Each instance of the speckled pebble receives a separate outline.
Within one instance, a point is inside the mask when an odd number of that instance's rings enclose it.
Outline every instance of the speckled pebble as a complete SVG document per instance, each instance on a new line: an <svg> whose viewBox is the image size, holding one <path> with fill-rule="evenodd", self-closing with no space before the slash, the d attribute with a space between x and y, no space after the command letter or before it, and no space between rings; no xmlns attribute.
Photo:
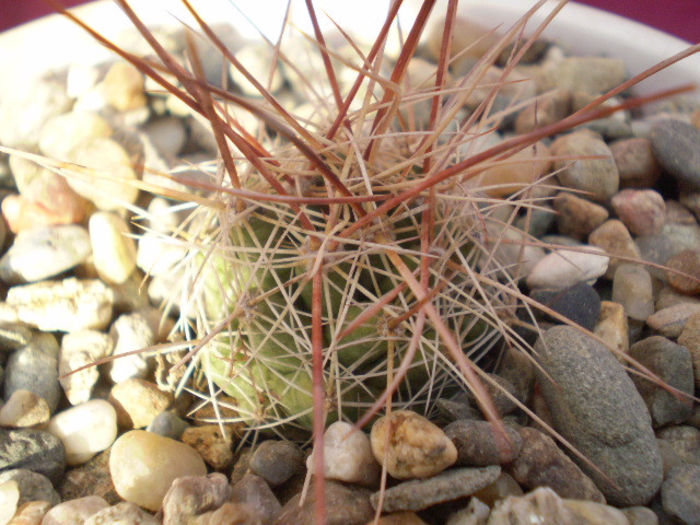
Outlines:
<svg viewBox="0 0 700 525"><path fill-rule="evenodd" d="M217 470L222 470L231 465L234 459L233 448L233 440L236 436L230 434L222 435L221 427L217 424L209 424L211 425L192 426L186 429L182 434L180 439L183 443L187 444L197 451L207 464ZM231 430L226 428L227 432Z"/></svg>
<svg viewBox="0 0 700 525"><path fill-rule="evenodd" d="M606 221L609 215L608 211L603 207L588 200L565 192L561 192L553 199L553 206L558 214L556 218L558 229L561 234L568 235L578 239L584 239L594 230Z"/></svg>
<svg viewBox="0 0 700 525"><path fill-rule="evenodd" d="M652 147L654 155L663 168L681 183L695 190L700 189L700 130L694 126L678 120L667 119L656 123L652 130L651 137Z"/></svg>
<svg viewBox="0 0 700 525"><path fill-rule="evenodd" d="M46 514L42 520L42 525L70 525L81 524L88 518L97 512L108 507L108 503L102 498L98 496L86 496L86 497L72 500L61 503L50 509Z"/></svg>
<svg viewBox="0 0 700 525"><path fill-rule="evenodd" d="M17 469L6 470L0 473L0 484L10 480L15 481L19 489L19 499L17 505L20 506L28 502L35 501L46 501L52 506L57 505L61 500L59 495L54 488L50 480L44 475L25 469L21 468Z"/></svg>
<svg viewBox="0 0 700 525"><path fill-rule="evenodd" d="M436 504L468 496L495 481L501 473L500 467L494 466L480 468L457 468L448 470L426 479L406 481L385 490L382 510L386 512L403 511L415 511L425 509ZM372 505L376 507L379 501L380 493L374 493L371 498Z"/></svg>
<svg viewBox="0 0 700 525"><path fill-rule="evenodd" d="M66 463L64 446L59 439L47 431L22 429L16 430L10 430L0 429L0 472L12 469L27 469L46 476L55 484L60 480L65 470Z"/></svg>
<svg viewBox="0 0 700 525"><path fill-rule="evenodd" d="M672 257L666 262L667 270L667 277L669 284L679 291L685 294L691 295L700 293L700 250L684 250ZM685 276L675 272L682 272Z"/></svg>
<svg viewBox="0 0 700 525"><path fill-rule="evenodd" d="M326 501L327 525L363 525L373 519L374 511L370 502L370 496L371 492L367 489L351 485L346 485L327 479L325 497ZM315 512L315 498L313 483L303 499L300 492L286 502L273 525L298 525L304 523L313 523Z"/></svg>
<svg viewBox="0 0 700 525"><path fill-rule="evenodd" d="M108 503L115 504L121 501L120 497L116 492L110 475L108 461L109 463L110 448L89 460L87 463L69 469L57 487L63 500L75 499L89 495L98 495L104 498Z"/></svg>
<svg viewBox="0 0 700 525"><path fill-rule="evenodd" d="M451 423L444 428L445 435L454 443L458 453L456 464L464 466L487 466L508 463L514 460L520 452L522 441L519 434L511 428L505 427L507 441L501 436L496 436L496 431L491 423L485 421L471 420L458 420Z"/></svg>
<svg viewBox="0 0 700 525"><path fill-rule="evenodd" d="M689 318L685 324L683 329L677 340L677 343L687 348L690 353L693 366L696 388L700 388L700 313L699 313Z"/></svg>
<svg viewBox="0 0 700 525"><path fill-rule="evenodd" d="M300 448L290 441L266 440L259 444L255 449L249 460L249 466L251 471L266 480L270 485L274 487L283 483L303 468L303 454Z"/></svg>
<svg viewBox="0 0 700 525"><path fill-rule="evenodd" d="M599 337L611 348L617 352L613 352L618 359L621 360L621 356L629 351L629 330L627 318L624 308L621 304L610 301L601 301L601 309L600 318L593 331L595 335Z"/></svg>
<svg viewBox="0 0 700 525"><path fill-rule="evenodd" d="M700 523L700 491L697 490L700 485L700 465L684 465L673 468L661 487L661 497L663 509L671 515L681 520L683 523L696 525Z"/></svg>

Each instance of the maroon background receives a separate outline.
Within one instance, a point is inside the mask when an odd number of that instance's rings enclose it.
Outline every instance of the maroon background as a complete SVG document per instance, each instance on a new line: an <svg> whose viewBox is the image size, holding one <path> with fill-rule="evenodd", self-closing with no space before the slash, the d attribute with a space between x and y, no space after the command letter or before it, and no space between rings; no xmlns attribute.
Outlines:
<svg viewBox="0 0 700 525"><path fill-rule="evenodd" d="M634 19L694 43L700 41L700 0L579 0L583 3L620 14L626 17ZM0 0L0 31L6 29L51 12L51 8L42 0ZM85 3L85 0L63 0L64 5L71 6Z"/></svg>

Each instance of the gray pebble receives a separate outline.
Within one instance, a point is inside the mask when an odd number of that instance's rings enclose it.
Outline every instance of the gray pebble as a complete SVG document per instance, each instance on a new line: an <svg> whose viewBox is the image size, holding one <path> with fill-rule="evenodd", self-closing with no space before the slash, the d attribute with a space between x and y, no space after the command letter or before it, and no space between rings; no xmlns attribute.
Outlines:
<svg viewBox="0 0 700 525"><path fill-rule="evenodd" d="M265 480L255 474L247 473L236 483L232 487L231 500L243 503L249 506L261 519L263 523L272 523L281 510L281 506L277 498Z"/></svg>
<svg viewBox="0 0 700 525"><path fill-rule="evenodd" d="M583 281L566 289L535 289L530 294L531 298L566 318L587 329L592 331L599 318L601 309L601 298L593 287ZM543 312L536 310L536 314L545 320L561 324L561 321Z"/></svg>
<svg viewBox="0 0 700 525"><path fill-rule="evenodd" d="M691 357L688 349L670 340L660 336L652 336L637 342L630 347L629 355L671 387L692 396L694 392L694 382ZM688 398L680 398L648 380L643 378L636 374L631 374L632 379L645 402L652 418L653 427L660 427L670 423L679 423L685 421L692 413L692 400Z"/></svg>
<svg viewBox="0 0 700 525"><path fill-rule="evenodd" d="M645 504L656 492L662 480L662 463L646 405L622 366L603 344L571 327L557 326L546 331L535 345L535 357L543 370L537 372L542 394L550 408L554 428L601 471L594 470L584 462L580 463L581 468L588 474L611 503L619 505Z"/></svg>
<svg viewBox="0 0 700 525"><path fill-rule="evenodd" d="M9 350L16 350L28 345L33 336L32 331L27 327L20 324L0 323L0 351Z"/></svg>
<svg viewBox="0 0 700 525"><path fill-rule="evenodd" d="M667 478L663 483L661 487L661 497L663 509L671 515L676 517L686 524L692 525L696 525L700 524L700 492L697 487L700 487L700 466L696 465L683 465L673 468Z"/></svg>
<svg viewBox="0 0 700 525"><path fill-rule="evenodd" d="M59 349L57 341L52 334L44 333L38 333L27 346L12 353L9 358L6 367L6 375L4 385L4 399L8 400L14 392L21 389L31 391L46 401L52 414L56 409L62 393L58 379L58 355Z"/></svg>
<svg viewBox="0 0 700 525"><path fill-rule="evenodd" d="M643 259L652 263L663 265L672 257L685 250L696 250L700 244L700 227L693 225L666 223L658 234L640 236L636 238L636 243ZM651 275L665 281L667 280L666 272L660 268L649 267L648 269Z"/></svg>
<svg viewBox="0 0 700 525"><path fill-rule="evenodd" d="M54 488L50 480L45 476L27 469L21 468L17 469L7 470L0 473L0 484L10 480L16 481L19 487L20 494L20 498L17 504L18 507L27 502L34 501L47 501L53 506L61 502L59 495Z"/></svg>
<svg viewBox="0 0 700 525"><path fill-rule="evenodd" d="M54 485L60 480L65 470L65 450L62 442L49 432L38 430L8 430L0 429L0 472L15 469L27 469L46 476Z"/></svg>
<svg viewBox="0 0 700 525"><path fill-rule="evenodd" d="M518 432L509 427L505 427L509 445L501 438L497 439L493 425L487 421L467 420L457 420L446 426L443 430L447 436L454 443L458 453L457 465L470 466L482 466L497 465L513 461L519 455L522 444L522 440Z"/></svg>
<svg viewBox="0 0 700 525"><path fill-rule="evenodd" d="M685 425L667 427L657 432L657 440L662 457L664 466L664 473L667 475L670 470L678 465L689 464L700 465L700 430L691 426Z"/></svg>
<svg viewBox="0 0 700 525"><path fill-rule="evenodd" d="M252 454L249 461L249 467L251 471L264 479L273 487L280 485L286 481L303 468L304 462L303 454L299 447L293 443L288 441L274 440L267 440L259 444Z"/></svg>
<svg viewBox="0 0 700 525"><path fill-rule="evenodd" d="M178 440L189 426L186 422L169 409L158 414L148 426L146 430L153 432L162 436Z"/></svg>
<svg viewBox="0 0 700 525"><path fill-rule="evenodd" d="M385 490L382 511L386 512L422 510L437 504L468 496L491 484L500 476L501 469L498 465L481 468L460 468L447 470L430 478L407 481ZM371 495L371 502L375 509L379 502L380 492Z"/></svg>
<svg viewBox="0 0 700 525"><path fill-rule="evenodd" d="M327 480L325 496L326 500L326 525L364 525L372 520L374 516L374 511L370 502L370 496L371 492L367 489ZM297 494L287 501L273 525L294 525L314 523L315 509L314 487L312 483L307 492L306 496L302 498L302 493Z"/></svg>
<svg viewBox="0 0 700 525"><path fill-rule="evenodd" d="M693 125L674 119L667 119L656 123L652 129L651 138L653 153L662 167L682 184L694 190L700 189L700 131Z"/></svg>

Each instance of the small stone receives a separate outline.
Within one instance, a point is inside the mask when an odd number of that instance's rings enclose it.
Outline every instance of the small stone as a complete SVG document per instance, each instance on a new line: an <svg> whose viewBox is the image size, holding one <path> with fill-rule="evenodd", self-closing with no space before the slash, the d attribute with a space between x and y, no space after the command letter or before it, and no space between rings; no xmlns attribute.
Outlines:
<svg viewBox="0 0 700 525"><path fill-rule="evenodd" d="M231 498L231 488L226 477L218 472L207 475L195 476L186 476L175 479L163 499L162 511L163 519L163 525L187 525L192 517L218 508Z"/></svg>
<svg viewBox="0 0 700 525"><path fill-rule="evenodd" d="M68 470L58 487L62 500L67 500L74 499L90 495L97 495L103 498L110 504L116 504L122 500L116 492L109 470L109 462L110 450L108 449L89 460L88 462Z"/></svg>
<svg viewBox="0 0 700 525"><path fill-rule="evenodd" d="M700 245L700 228L697 224L691 225L670 223L666 222L660 234L640 236L636 238L636 243L644 260L662 266L658 268L650 266L649 271L653 276L666 281L666 271L662 268L668 260L684 250L697 250Z"/></svg>
<svg viewBox="0 0 700 525"><path fill-rule="evenodd" d="M185 145L187 138L187 133L182 119L171 116L166 116L148 122L143 128L144 132L148 135L154 146L160 154L167 158L174 158L178 155Z"/></svg>
<svg viewBox="0 0 700 525"><path fill-rule="evenodd" d="M13 393L19 390L29 390L46 402L50 411L55 411L60 398L60 386L58 380L57 360L58 354L58 345L53 334L41 333L35 335L28 345L12 353L9 358L6 365L4 385L4 394L5 400L9 400Z"/></svg>
<svg viewBox="0 0 700 525"><path fill-rule="evenodd" d="M31 501L19 506L15 515L8 523L8 525L40 525L43 518L52 505L52 504L47 501Z"/></svg>
<svg viewBox="0 0 700 525"><path fill-rule="evenodd" d="M84 523L85 520L97 512L108 507L108 503L102 498L98 496L87 496L83 498L67 501L59 504L49 510L41 521L42 525L73 525L77 523Z"/></svg>
<svg viewBox="0 0 700 525"><path fill-rule="evenodd" d="M33 338L32 330L21 324L0 322L0 347L5 351L21 349L30 343Z"/></svg>
<svg viewBox="0 0 700 525"><path fill-rule="evenodd" d="M696 388L700 388L700 313L699 313L688 318L681 333L678 337L677 343L687 348L690 354L693 365L694 375Z"/></svg>
<svg viewBox="0 0 700 525"><path fill-rule="evenodd" d="M502 436L498 436L492 424L486 421L468 420L458 420L451 423L444 428L445 433L453 442L457 450L458 455L456 464L466 466L482 466L497 465L511 462L519 455L522 441L518 433L511 428L505 427L507 442Z"/></svg>
<svg viewBox="0 0 700 525"><path fill-rule="evenodd" d="M369 437L364 432L357 430L349 423L337 421L328 426L324 435L324 474L325 478L348 483L355 483L367 486L372 486L378 482L380 471L379 466L372 453ZM306 462L307 470L313 472L314 466L313 454L308 457Z"/></svg>
<svg viewBox="0 0 700 525"><path fill-rule="evenodd" d="M73 278L68 278L61 281L45 281L37 283L12 287L8 291L6 301L7 306L12 309L18 320L46 332L55 331L71 332L86 329L102 329L110 322L112 312L113 292L99 280L80 280Z"/></svg>
<svg viewBox="0 0 700 525"><path fill-rule="evenodd" d="M694 190L700 190L700 140L700 130L692 125L673 119L666 119L656 123L652 129L651 138L653 153L660 165L681 183Z"/></svg>
<svg viewBox="0 0 700 525"><path fill-rule="evenodd" d="M651 276L647 270L642 266L631 264L620 264L617 269L613 281L612 300L617 303L621 304L629 318L640 321L646 321L647 318L654 313L654 301Z"/></svg>
<svg viewBox="0 0 700 525"><path fill-rule="evenodd" d="M409 511L415 511L422 510L437 504L468 496L495 481L501 473L500 467L495 466L480 468L459 468L447 470L427 479L418 479L401 483L385 490L382 508L382 512ZM376 508L380 498L380 491L370 497L372 505Z"/></svg>
<svg viewBox="0 0 700 525"><path fill-rule="evenodd" d="M548 148L543 143L539 142L534 145L519 151L509 158L514 162L488 168L475 177L470 184L481 188L489 195L493 197L501 197L509 195L526 188L535 185L536 181L549 172L551 161L547 158L550 154Z"/></svg>
<svg viewBox="0 0 700 525"><path fill-rule="evenodd" d="M663 460L664 464L665 477L672 468L679 465L690 464L700 465L700 430L691 426L683 425L673 426L662 429L657 432L657 439Z"/></svg>
<svg viewBox="0 0 700 525"><path fill-rule="evenodd" d="M630 525L659 525L659 519L653 510L647 507L636 506L620 509L628 520Z"/></svg>
<svg viewBox="0 0 700 525"><path fill-rule="evenodd" d="M451 514L448 518L446 525L486 525L487 520L491 511L490 507L486 504L482 502L476 497L472 497L466 507Z"/></svg>
<svg viewBox="0 0 700 525"><path fill-rule="evenodd" d="M135 202L139 192L138 188L132 183L137 177L128 154L119 144L111 139L96 137L82 142L70 152L69 161L89 169L92 176L87 173L67 179L68 184L76 193L93 202L98 209L111 211Z"/></svg>
<svg viewBox="0 0 700 525"><path fill-rule="evenodd" d="M150 424L156 416L170 406L173 400L172 394L160 390L155 383L136 378L132 378L114 385L110 393L109 400L116 410L118 424L122 428L132 429L145 427Z"/></svg>
<svg viewBox="0 0 700 525"><path fill-rule="evenodd" d="M487 252L497 262L500 269L510 269L511 274L519 279L526 277L537 263L545 257L545 251L540 246L532 246L527 236L521 231L512 227L502 227L498 225L487 224L487 232L492 239L504 240L509 242L493 242L488 245Z"/></svg>
<svg viewBox="0 0 700 525"><path fill-rule="evenodd" d="M620 188L648 188L654 186L660 175L660 167L652 152L651 142L648 138L638 137L615 141L610 146L620 177Z"/></svg>
<svg viewBox="0 0 700 525"><path fill-rule="evenodd" d="M622 362L622 356L628 352L629 348L629 337L627 317L624 308L621 304L609 301L602 301L600 317L598 322L595 326L593 331L595 335L599 337L612 349L615 356Z"/></svg>
<svg viewBox="0 0 700 525"><path fill-rule="evenodd" d="M52 277L70 269L85 261L90 253L89 237L85 228L75 225L49 226L20 232L16 237L12 245L0 260L0 279L7 283L14 284L38 281Z"/></svg>
<svg viewBox="0 0 700 525"><path fill-rule="evenodd" d="M0 472L13 469L26 469L46 476L53 483L57 483L61 478L65 470L66 463L65 458L65 450L62 442L52 434L46 431L21 429L17 430L8 430L0 429Z"/></svg>
<svg viewBox="0 0 700 525"><path fill-rule="evenodd" d="M572 513L564 507L562 500L550 487L540 487L523 496L511 496L501 501L496 502L489 517L487 525L528 525L532 523L571 523L573 519Z"/></svg>
<svg viewBox="0 0 700 525"><path fill-rule="evenodd" d="M520 455L506 469L520 485L527 489L533 489L540 486L548 486L562 498L583 499L604 502L605 498L592 481L556 444L553 439L537 429L528 427L522 427L517 430L522 442Z"/></svg>
<svg viewBox="0 0 700 525"><path fill-rule="evenodd" d="M226 436L222 435L221 427L217 424L194 426L186 429L181 436L181 441L190 446L197 451L207 464L211 465L215 470L222 470L232 464L234 457L232 447L232 436Z"/></svg>
<svg viewBox="0 0 700 525"><path fill-rule="evenodd" d="M412 512L398 512L380 516L376 521L374 520L363 525L427 525L425 521L421 520L418 515Z"/></svg>
<svg viewBox="0 0 700 525"><path fill-rule="evenodd" d="M64 187L53 193L57 201L70 201L66 207L53 209L45 207L41 204L23 196L10 195L2 200L2 214L10 230L15 233L44 226L71 224L79 222L83 219L86 213L86 205L83 200L68 187L64 180L63 182Z"/></svg>
<svg viewBox="0 0 700 525"><path fill-rule="evenodd" d="M18 484L14 481L7 481L0 483L0 523L8 523L14 515L18 506L19 496L19 491Z"/></svg>
<svg viewBox="0 0 700 525"><path fill-rule="evenodd" d="M611 204L613 209L622 222L626 225L630 232L636 235L652 235L660 232L665 222L666 214L666 206L663 197L656 191L647 189L641 190L627 189L619 192L611 198Z"/></svg>
<svg viewBox="0 0 700 525"><path fill-rule="evenodd" d="M299 447L289 441L267 440L260 443L253 452L249 460L249 467L251 471L264 479L273 487L280 485L302 470L304 465L303 454Z"/></svg>
<svg viewBox="0 0 700 525"><path fill-rule="evenodd" d="M18 428L29 427L46 423L50 417L50 410L46 401L42 398L31 391L19 389L14 391L10 397L0 409L0 426Z"/></svg>
<svg viewBox="0 0 700 525"><path fill-rule="evenodd" d="M572 521L576 523L594 524L603 523L607 525L628 525L629 521L623 512L616 508L600 503L590 501L565 499L563 502L564 507L572 513Z"/></svg>
<svg viewBox="0 0 700 525"><path fill-rule="evenodd" d="M101 510L92 515L85 520L82 525L110 525L114 524L125 525L160 525L160 521L150 514L144 511L134 504L129 502L122 502L112 506Z"/></svg>
<svg viewBox="0 0 700 525"><path fill-rule="evenodd" d="M562 185L570 189L586 192L586 196L597 202L606 202L618 191L619 183L619 174L609 148L601 139L586 131L580 131L566 135L555 140L550 149L551 155L557 157L566 157L566 160L555 160L553 166ZM571 158L581 156L601 156L606 158L598 159L583 159L572 161Z"/></svg>
<svg viewBox="0 0 700 525"><path fill-rule="evenodd" d="M435 404L441 420L444 420L448 423L462 419L480 419L480 413L470 405L466 397L458 399L436 399Z"/></svg>
<svg viewBox="0 0 700 525"><path fill-rule="evenodd" d="M190 519L187 525L217 525L225 523L258 524L267 522L261 522L259 516L247 505L243 503L233 502L235 503L227 502L217 509L217 510L206 512Z"/></svg>
<svg viewBox="0 0 700 525"><path fill-rule="evenodd" d="M17 483L19 490L19 494L18 507L32 501L43 501L48 502L51 506L56 505L61 501L50 480L46 476L26 469L21 468L17 469L7 470L0 473L0 484L4 483L11 480Z"/></svg>
<svg viewBox="0 0 700 525"><path fill-rule="evenodd" d="M580 282L593 281L604 274L607 269L609 259L600 248L582 247L585 251L576 251L561 249L552 252L536 263L527 277L526 281L529 288L568 288Z"/></svg>
<svg viewBox="0 0 700 525"><path fill-rule="evenodd" d="M523 495L523 491L521 487L515 479L505 472L501 472L498 478L492 483L476 492L472 497L492 507L496 502L509 496L518 496Z"/></svg>
<svg viewBox="0 0 700 525"><path fill-rule="evenodd" d="M172 272L178 263L183 260L187 252L187 248L183 243L173 239L166 234L147 231L139 239L138 244L137 263L138 267L148 274L154 276L166 275Z"/></svg>
<svg viewBox="0 0 700 525"><path fill-rule="evenodd" d="M553 201L553 207L558 212L557 221L558 228L560 233L566 235L579 239L584 239L594 230L604 223L608 217L608 212L604 207L566 192L562 192L557 195Z"/></svg>
<svg viewBox="0 0 700 525"><path fill-rule="evenodd" d="M672 257L666 262L667 270L667 277L669 284L681 292L685 294L691 295L700 293L700 250L684 250ZM675 272L682 272L685 276Z"/></svg>
<svg viewBox="0 0 700 525"><path fill-rule="evenodd" d="M86 462L99 452L108 448L114 441L117 435L117 425L116 412L111 404L104 400L95 399L70 408L56 414L49 423L48 431L63 441L66 453L66 461L68 465L79 465Z"/></svg>
<svg viewBox="0 0 700 525"><path fill-rule="evenodd" d="M108 212L96 212L90 218L89 222L90 242L92 247L93 261L99 276L108 283L123 284L129 277L136 266L136 245L133 239L128 236L130 232L127 223L116 214Z"/></svg>
<svg viewBox="0 0 700 525"><path fill-rule="evenodd" d="M601 307L600 297L593 287L583 281L566 289L535 289L530 293L530 297L537 302L579 325L591 331L599 318ZM544 312L536 311L536 315L548 321L562 324L561 320Z"/></svg>
<svg viewBox="0 0 700 525"><path fill-rule="evenodd" d="M588 240L591 245L596 246L603 249L607 255L611 256L609 264L605 274L607 278L612 279L617 268L623 261L614 256L619 256L627 258L638 259L641 257L640 251L631 236L629 232L622 222L616 219L612 219L605 222L590 234Z"/></svg>
<svg viewBox="0 0 700 525"><path fill-rule="evenodd" d="M179 440L183 432L190 426L174 412L170 410L162 412L156 416L148 426L147 430L162 436L177 440Z"/></svg>
<svg viewBox="0 0 700 525"><path fill-rule="evenodd" d="M137 353L124 356L120 355L151 347L155 341L155 335L148 320L141 314L137 312L130 314L123 314L113 323L110 329L110 335L115 342L113 354L114 358L108 367L110 379L115 383L120 383L132 378L144 378L148 373L150 366L146 353Z"/></svg>
<svg viewBox="0 0 700 525"><path fill-rule="evenodd" d="M489 381L484 381L484 388L487 394L490 398L495 408L501 416L509 414L518 406L509 396L516 396L516 388L509 379L497 374L487 373ZM467 391L466 398L474 405L479 405L472 392Z"/></svg>
<svg viewBox="0 0 700 525"><path fill-rule="evenodd" d="M370 493L368 489L355 487L351 485L345 485L328 479L325 483L326 519L327 525L363 525L373 519L375 513L370 502ZM310 523L314 523L315 492L312 484L303 499L301 493L297 494L286 502L273 525L294 525Z"/></svg>
<svg viewBox="0 0 700 525"><path fill-rule="evenodd" d="M624 61L618 58L598 57L567 57L552 64L539 81L538 88L542 92L555 87L572 91L580 91L592 95L604 93L622 83L626 77L626 67Z"/></svg>
<svg viewBox="0 0 700 525"><path fill-rule="evenodd" d="M76 405L86 402L91 398L92 390L99 378L99 371L95 363L101 359L111 354L113 349L113 341L107 334L94 330L82 330L65 334L62 338L58 364L59 381L70 403Z"/></svg>
<svg viewBox="0 0 700 525"><path fill-rule="evenodd" d="M661 497L663 508L667 513L679 519L684 523L691 524L696 524L700 523L700 492L697 490L700 485L700 465L684 465L673 468L661 487Z"/></svg>
<svg viewBox="0 0 700 525"><path fill-rule="evenodd" d="M563 119L570 113L571 105L571 92L566 89L558 89L552 92L544 94L545 96L539 99L536 104L530 104L517 114L514 126L516 134L522 134L546 126Z"/></svg>
<svg viewBox="0 0 700 525"><path fill-rule="evenodd" d="M646 322L648 326L660 334L666 337L673 338L678 337L682 332L685 325L688 320L695 315L700 314L700 304L688 302L684 302L657 311L652 315L647 318Z"/></svg>
<svg viewBox="0 0 700 525"><path fill-rule="evenodd" d="M389 474L397 479L423 478L437 474L455 463L457 459L457 449L444 432L425 418L414 412L406 410L399 410L380 418L373 425L370 436L373 455L379 463L386 467Z"/></svg>
<svg viewBox="0 0 700 525"><path fill-rule="evenodd" d="M243 477L232 486L232 491L231 500L244 505L254 514L260 517L261 523L272 523L281 511L281 506L277 498L263 478L251 473L246 473Z"/></svg>
<svg viewBox="0 0 700 525"><path fill-rule="evenodd" d="M554 428L598 469L593 469L586 463L581 462L580 467L596 484L610 502L620 505L644 504L655 494L662 480L662 463L646 405L622 366L607 348L594 339L571 327L558 326L548 329L537 342L534 355L541 368L536 370L542 394L550 408Z"/></svg>
<svg viewBox="0 0 700 525"><path fill-rule="evenodd" d="M139 70L128 62L119 61L112 64L100 86L106 102L119 112L125 112L146 106L147 101L144 91L144 76Z"/></svg>
<svg viewBox="0 0 700 525"><path fill-rule="evenodd" d="M654 427L660 427L670 423L679 423L685 421L692 413L692 403L691 398L694 392L694 384L691 358L688 349L660 336L652 336L637 342L630 347L629 355L654 374L666 384L688 395L688 398L679 397L669 392L664 388L636 374L632 374L631 377L647 406L651 415Z"/></svg>
<svg viewBox="0 0 700 525"><path fill-rule="evenodd" d="M112 446L109 462L110 473L117 493L124 499L154 512L160 508L166 492L175 478L186 476L201 476L206 474L206 466L199 454L186 444L145 431L133 430L121 436Z"/></svg>
<svg viewBox="0 0 700 525"><path fill-rule="evenodd" d="M693 226L697 224L696 216L700 215L700 199L700 192L696 192L691 194L685 193L681 193L679 197L680 202L668 198L665 200L666 208L666 217L665 222L668 223Z"/></svg>
<svg viewBox="0 0 700 525"><path fill-rule="evenodd" d="M55 116L45 122L41 129L39 137L39 148L42 153L50 158L64 161L68 160L70 151L83 141L93 137L109 137L114 132L108 122L97 113L85 111L76 111Z"/></svg>

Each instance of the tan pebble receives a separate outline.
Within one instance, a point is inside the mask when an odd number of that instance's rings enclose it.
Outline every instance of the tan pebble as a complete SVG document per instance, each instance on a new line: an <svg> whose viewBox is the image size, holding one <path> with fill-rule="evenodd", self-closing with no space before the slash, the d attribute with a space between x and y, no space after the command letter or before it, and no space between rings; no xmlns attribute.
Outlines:
<svg viewBox="0 0 700 525"><path fill-rule="evenodd" d="M621 140L612 143L610 147L620 175L620 187L625 188L648 188L654 186L661 172L660 167L652 152L651 141L647 138L640 137Z"/></svg>
<svg viewBox="0 0 700 525"><path fill-rule="evenodd" d="M2 200L2 213L9 228L14 234L41 226L72 224L79 222L84 217L85 209L72 209L68 208L61 210L53 210L45 207L38 203L17 195L11 195Z"/></svg>
<svg viewBox="0 0 700 525"><path fill-rule="evenodd" d="M563 89L559 89L549 94L544 98L540 99L536 104L532 104L523 109L518 115L515 122L515 130L517 134L523 134L542 127L549 125L562 119L569 114L571 106L571 94L569 90Z"/></svg>
<svg viewBox="0 0 700 525"><path fill-rule="evenodd" d="M685 324L682 331L677 340L677 343L687 348L690 353L694 371L694 377L696 389L700 389L700 312L688 318Z"/></svg>
<svg viewBox="0 0 700 525"><path fill-rule="evenodd" d="M606 221L589 234L588 240L591 245L601 248L612 256L605 274L607 278L612 279L617 268L623 261L613 256L619 256L637 259L641 257L639 249L627 228L620 220L614 219Z"/></svg>
<svg viewBox="0 0 700 525"><path fill-rule="evenodd" d="M574 523L581 519L580 523L604 523L607 525L628 525L629 521L622 511L611 506L596 502L583 500L564 499L562 502L564 507L572 512Z"/></svg>
<svg viewBox="0 0 700 525"><path fill-rule="evenodd" d="M103 94L107 103L113 107L118 111L123 112L140 108L146 105L147 101L144 91L144 77L134 66L126 62L115 62L108 71L101 85Z"/></svg>
<svg viewBox="0 0 700 525"><path fill-rule="evenodd" d="M110 393L109 400L117 412L117 420L120 427L129 429L147 427L157 415L167 409L171 404L173 400L172 394L160 390L156 384L137 378L131 378L114 385Z"/></svg>
<svg viewBox="0 0 700 525"><path fill-rule="evenodd" d="M109 468L116 491L124 499L152 511L158 510L162 504L163 498L175 478L186 476L204 476L207 471L205 463L197 452L186 444L142 430L134 430L122 435L112 446L109 461Z"/></svg>
<svg viewBox="0 0 700 525"><path fill-rule="evenodd" d="M493 197L503 197L530 186L547 173L551 165L551 161L547 158L549 154L549 150L543 143L539 142L526 148L509 157L509 162L504 164L486 169L474 179L474 183L485 189L486 193Z"/></svg>
<svg viewBox="0 0 700 525"><path fill-rule="evenodd" d="M187 428L181 436L181 440L196 450L209 465L218 470L225 468L233 462L233 453L231 436L223 437L219 424L212 424Z"/></svg>
<svg viewBox="0 0 700 525"><path fill-rule="evenodd" d="M103 498L96 496L87 496L82 498L66 501L55 506L46 513L41 523L43 525L72 525L81 523L95 513L110 506Z"/></svg>
<svg viewBox="0 0 700 525"><path fill-rule="evenodd" d="M627 353L629 349L629 343L628 322L624 307L618 303L610 301L601 301L601 311L599 320L594 329L594 334L601 338L609 347L615 350L614 354L619 361L624 362L623 355Z"/></svg>
<svg viewBox="0 0 700 525"><path fill-rule="evenodd" d="M382 516L377 521L373 520L364 524L367 525L426 525L426 522L413 512L397 512Z"/></svg>
<svg viewBox="0 0 700 525"><path fill-rule="evenodd" d="M666 263L667 268L666 272L669 283L677 290L685 294L691 295L700 293L700 250L684 250L669 259Z"/></svg>
<svg viewBox="0 0 700 525"><path fill-rule="evenodd" d="M128 502L122 502L101 510L94 514L84 521L83 525L158 525L162 522L132 503Z"/></svg>
<svg viewBox="0 0 700 525"><path fill-rule="evenodd" d="M9 521L7 525L40 525L44 516L51 507L51 503L44 501L33 501L22 504L17 510L14 517Z"/></svg>
<svg viewBox="0 0 700 525"><path fill-rule="evenodd" d="M67 160L69 152L79 143L92 137L109 137L113 131L108 122L101 116L96 113L84 111L76 111L54 116L43 125L39 137L39 148L41 152L52 159Z"/></svg>
<svg viewBox="0 0 700 525"><path fill-rule="evenodd" d="M0 410L0 426L18 428L29 427L47 422L50 417L50 410L46 400L37 395L33 392L21 389L13 392L10 397Z"/></svg>
<svg viewBox="0 0 700 525"><path fill-rule="evenodd" d="M129 236L130 231L126 221L114 213L104 212L96 212L89 219L89 230L93 256L93 262L100 277L105 281L116 284L122 284L127 280L136 267L136 242Z"/></svg>
<svg viewBox="0 0 700 525"><path fill-rule="evenodd" d="M250 506L244 503L234 502L227 502L216 510L204 513L189 519L188 525L218 525L226 523L235 524L257 524L261 523L259 517Z"/></svg>
<svg viewBox="0 0 700 525"><path fill-rule="evenodd" d="M380 464L385 465L389 474L398 479L423 478L437 474L455 463L457 459L456 447L440 428L415 412L404 410L399 410L377 420L372 427L370 439L374 456Z"/></svg>
<svg viewBox="0 0 700 525"><path fill-rule="evenodd" d="M700 313L700 304L688 303L680 303L657 311L646 319L646 324L663 336L673 338L677 337L681 334L684 327L689 318Z"/></svg>
<svg viewBox="0 0 700 525"><path fill-rule="evenodd" d="M566 235L579 239L584 239L593 231L604 223L607 219L609 215L608 211L603 207L590 201L565 192L562 192L557 195L553 201L553 207L558 212L557 221L558 228L560 233Z"/></svg>

